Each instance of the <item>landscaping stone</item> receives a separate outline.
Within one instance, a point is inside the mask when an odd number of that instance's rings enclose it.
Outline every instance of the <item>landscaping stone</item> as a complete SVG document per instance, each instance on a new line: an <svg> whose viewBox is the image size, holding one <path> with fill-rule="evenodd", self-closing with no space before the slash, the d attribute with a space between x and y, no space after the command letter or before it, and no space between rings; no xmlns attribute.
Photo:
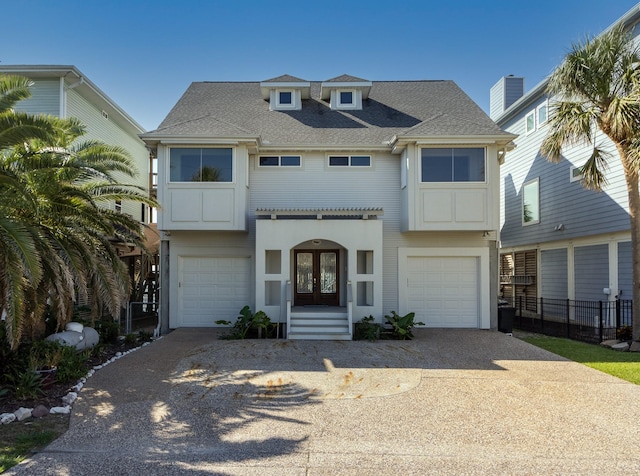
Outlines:
<svg viewBox="0 0 640 476"><path fill-rule="evenodd" d="M600 343L601 346L608 347L610 348L614 345L619 343L620 341L616 339L612 339L608 340L605 340Z"/></svg>
<svg viewBox="0 0 640 476"><path fill-rule="evenodd" d="M14 412L14 414L16 417L17 421L22 421L32 416L32 410L34 409L21 407L19 409Z"/></svg>
<svg viewBox="0 0 640 476"><path fill-rule="evenodd" d="M622 343L615 344L611 346L612 349L616 351L624 352L629 351L629 344L625 342L620 342Z"/></svg>
<svg viewBox="0 0 640 476"><path fill-rule="evenodd" d="M634 341L631 345L629 350L632 352L640 352L640 342L638 341Z"/></svg>
<svg viewBox="0 0 640 476"><path fill-rule="evenodd" d="M32 413L32 417L36 418L40 418L45 416L49 414L49 410L46 406L42 405L38 405L33 409Z"/></svg>
<svg viewBox="0 0 640 476"><path fill-rule="evenodd" d="M72 407L68 406L62 406L60 407L53 407L50 409L50 413L53 414L69 414Z"/></svg>
<svg viewBox="0 0 640 476"><path fill-rule="evenodd" d="M78 394L75 392L69 392L68 394L63 397L62 398L62 402L66 405L72 405L75 401L77 398Z"/></svg>
<svg viewBox="0 0 640 476"><path fill-rule="evenodd" d="M16 420L16 417L14 413L2 413L4 414L0 414L0 424L7 424L11 423Z"/></svg>

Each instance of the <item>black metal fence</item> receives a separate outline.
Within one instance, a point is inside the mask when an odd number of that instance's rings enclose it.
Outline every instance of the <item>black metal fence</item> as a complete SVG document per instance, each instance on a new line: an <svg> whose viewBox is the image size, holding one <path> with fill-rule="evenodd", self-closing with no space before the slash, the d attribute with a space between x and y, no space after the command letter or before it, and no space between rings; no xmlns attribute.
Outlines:
<svg viewBox="0 0 640 476"><path fill-rule="evenodd" d="M526 311L524 300L520 297L510 304L515 308L514 328L526 331L541 333L546 335L569 338L575 340L598 343L610 339L616 339L620 334L620 330L632 325L632 300L602 301L583 301L564 299L539 298L537 302L537 312Z"/></svg>

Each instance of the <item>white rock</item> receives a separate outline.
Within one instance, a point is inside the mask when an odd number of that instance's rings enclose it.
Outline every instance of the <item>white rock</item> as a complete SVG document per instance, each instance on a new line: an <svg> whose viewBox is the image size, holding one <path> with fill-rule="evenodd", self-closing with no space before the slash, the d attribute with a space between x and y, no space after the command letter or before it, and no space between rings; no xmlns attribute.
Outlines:
<svg viewBox="0 0 640 476"><path fill-rule="evenodd" d="M121 357L123 355L122 352L118 352L114 355L117 357Z"/></svg>
<svg viewBox="0 0 640 476"><path fill-rule="evenodd" d="M71 410L72 409L68 406L64 406L60 407L52 407L50 410L50 414L69 414Z"/></svg>
<svg viewBox="0 0 640 476"><path fill-rule="evenodd" d="M14 413L2 413L4 414L0 414L0 424L7 424L11 423L16 420L16 417Z"/></svg>
<svg viewBox="0 0 640 476"><path fill-rule="evenodd" d="M99 370L103 368L103 365L97 365L92 368L95 370Z"/></svg>
<svg viewBox="0 0 640 476"><path fill-rule="evenodd" d="M33 408L28 408L20 407L19 409L14 412L15 418L16 416L17 421L22 421L26 419L31 417Z"/></svg>
<svg viewBox="0 0 640 476"><path fill-rule="evenodd" d="M69 392L68 394L63 397L62 398L62 402L66 404L67 405L71 405L74 403L78 396L76 392Z"/></svg>
<svg viewBox="0 0 640 476"><path fill-rule="evenodd" d="M67 331L71 331L80 333L82 332L84 327L83 324L76 322L70 322L66 324L65 329Z"/></svg>
<svg viewBox="0 0 640 476"><path fill-rule="evenodd" d="M75 386L72 387L72 389L74 392L78 392L79 391L83 388L84 384L82 382L78 382Z"/></svg>
<svg viewBox="0 0 640 476"><path fill-rule="evenodd" d="M611 346L611 349L618 351L625 352L629 350L629 344L625 342L623 342L621 343L615 344Z"/></svg>

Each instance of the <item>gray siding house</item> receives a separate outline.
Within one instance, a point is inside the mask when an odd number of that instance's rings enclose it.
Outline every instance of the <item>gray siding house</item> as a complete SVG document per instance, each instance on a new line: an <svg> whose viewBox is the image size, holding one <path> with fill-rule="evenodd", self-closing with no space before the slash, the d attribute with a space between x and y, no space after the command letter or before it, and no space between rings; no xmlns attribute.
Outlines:
<svg viewBox="0 0 640 476"><path fill-rule="evenodd" d="M501 248L500 255L501 294L506 299L521 299L527 310L536 311L540 297L547 298L598 301L613 301L617 299L631 299L631 255L628 201L624 175L613 144L599 131L595 139L613 154L607 177L609 182L602 192L587 191L580 182L580 168L592 153L588 147L578 145L564 148L562 161L558 164L549 162L540 153L540 146L547 133L547 119L552 112L553 99L545 95L546 79L524 95L524 79L510 76L501 78L491 90L491 116L502 129L518 136L515 149L508 152L500 171L501 194L500 231ZM640 15L640 4L618 19L638 38ZM518 90L518 97L514 101L514 90Z"/></svg>
<svg viewBox="0 0 640 476"><path fill-rule="evenodd" d="M162 206L157 222L161 235L161 317L163 328L215 326L216 319L234 320L242 306L265 311L272 321L281 323L290 339L351 339L352 323L371 315L379 323L391 311L416 313L416 319L431 327L493 328L497 325L498 255L496 243L499 224L499 159L514 136L503 131L452 81L371 81L347 75L324 81L309 81L287 75L259 82L194 82L157 129L141 136L158 158L158 197Z"/></svg>
<svg viewBox="0 0 640 476"><path fill-rule="evenodd" d="M81 140L100 140L110 145L117 145L125 148L131 155L139 172L137 178L122 177L126 183L133 183L144 188L149 187L149 153L144 143L138 136L145 131L140 125L74 66L66 65L0 65L0 74L11 74L26 77L32 80L34 84L31 88L32 97L18 103L15 109L34 114L46 114L61 117L76 117L86 126L86 133ZM124 202L111 204L111 207L128 214L145 223L149 223L150 213L147 206Z"/></svg>

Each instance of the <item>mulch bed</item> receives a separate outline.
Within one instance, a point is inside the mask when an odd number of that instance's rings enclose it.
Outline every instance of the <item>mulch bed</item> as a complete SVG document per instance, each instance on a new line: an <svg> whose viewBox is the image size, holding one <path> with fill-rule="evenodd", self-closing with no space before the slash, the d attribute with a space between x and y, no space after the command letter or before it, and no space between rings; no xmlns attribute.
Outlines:
<svg viewBox="0 0 640 476"><path fill-rule="evenodd" d="M43 390L43 394L35 399L30 399L20 400L16 399L12 392L0 398L0 414L5 413L11 413L22 407L29 408L33 408L41 404L49 408L57 406L63 406L62 399L77 382L71 382L66 384L56 383ZM119 352L124 352L141 345L137 343L125 343L124 341L103 346L99 355L96 356L92 355L86 362L87 371L98 365L102 364L112 358Z"/></svg>

